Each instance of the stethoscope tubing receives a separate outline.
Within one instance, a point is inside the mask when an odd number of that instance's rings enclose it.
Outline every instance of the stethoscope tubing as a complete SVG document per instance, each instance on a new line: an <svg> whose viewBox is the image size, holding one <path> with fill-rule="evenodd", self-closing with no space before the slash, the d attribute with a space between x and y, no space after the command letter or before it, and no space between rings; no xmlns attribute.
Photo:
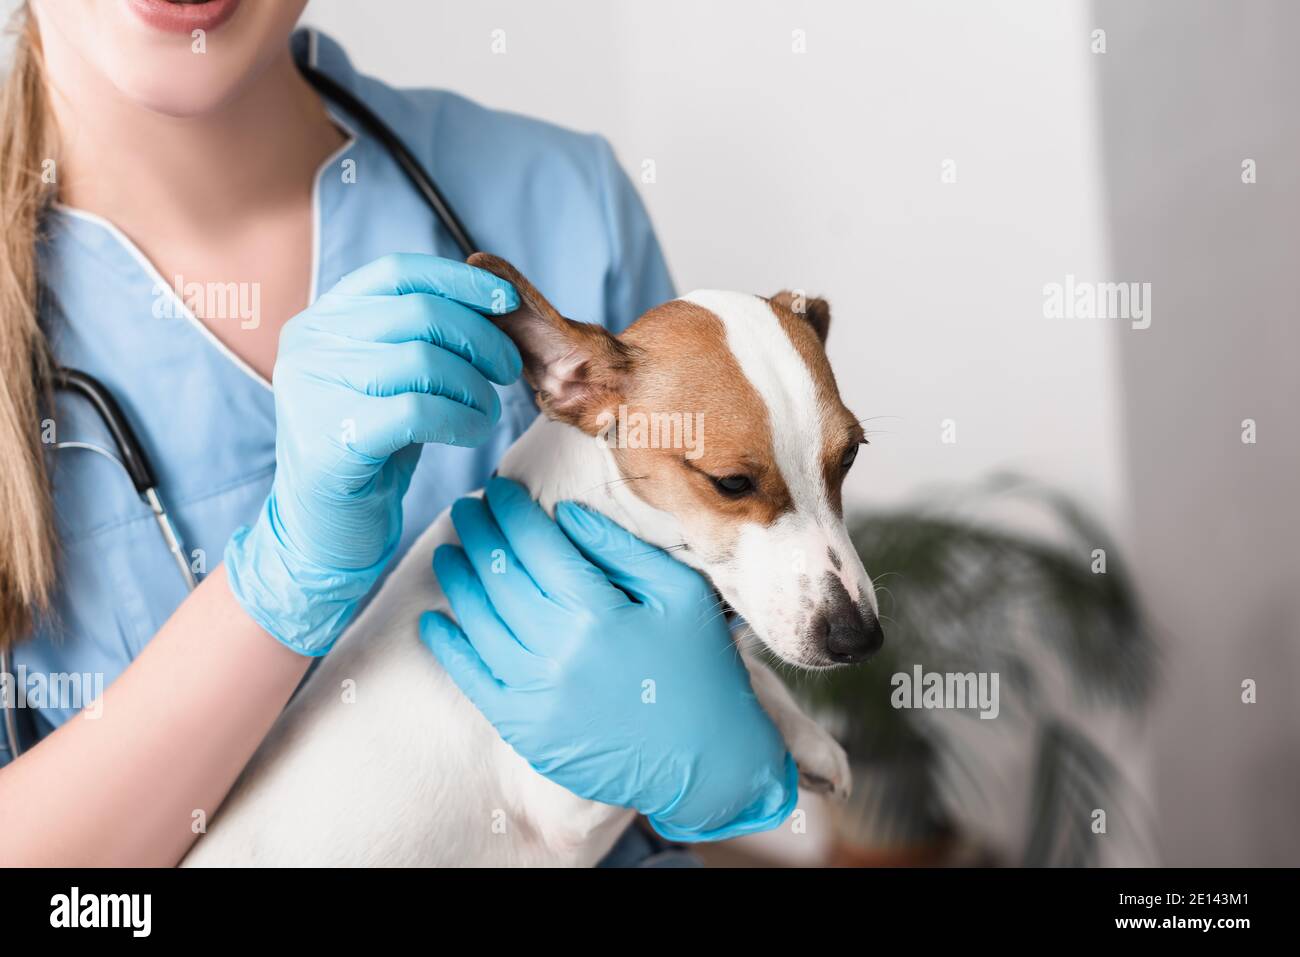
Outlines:
<svg viewBox="0 0 1300 957"><path fill-rule="evenodd" d="M324 97L335 102L381 144L402 170L407 178L449 233L466 259L478 249L468 231L427 170L421 165L398 135L363 102L335 80L311 66L300 63L299 68L304 77Z"/></svg>

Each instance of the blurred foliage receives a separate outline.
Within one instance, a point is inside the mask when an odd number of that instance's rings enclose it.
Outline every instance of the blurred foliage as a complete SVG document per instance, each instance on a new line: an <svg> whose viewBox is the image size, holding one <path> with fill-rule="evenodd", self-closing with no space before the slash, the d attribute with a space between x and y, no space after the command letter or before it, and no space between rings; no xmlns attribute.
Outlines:
<svg viewBox="0 0 1300 957"><path fill-rule="evenodd" d="M892 707L892 677L919 664L926 673L998 672L1002 719L1025 723L1035 743L1030 816L1025 837L1025 864L1079 866L1094 863L1098 842L1090 834L1092 808L1113 807L1119 775L1105 755L1079 730L1056 713L1048 667L1056 663L1078 702L1137 711L1150 699L1156 671L1155 645L1145 626L1130 576L1101 527L1063 495L1014 477L1000 477L938 504L862 514L849 520L850 535L869 573L874 573L886 640L883 650L867 665L810 673L781 671L799 697L836 732L854 764L872 777L863 797L877 833L891 840L926 841L957 830L950 808L979 800L977 781L981 755L959 747L952 727L925 711ZM1048 539L970 517L995 505L1029 506L1052 519L1060 533ZM1093 572L1093 551L1105 549L1106 573Z"/></svg>

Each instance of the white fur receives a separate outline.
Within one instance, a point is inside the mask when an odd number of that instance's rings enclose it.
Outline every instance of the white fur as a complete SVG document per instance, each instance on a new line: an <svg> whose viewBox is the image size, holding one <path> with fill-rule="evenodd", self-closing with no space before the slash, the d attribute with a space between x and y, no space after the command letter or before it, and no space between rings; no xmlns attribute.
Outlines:
<svg viewBox="0 0 1300 957"><path fill-rule="evenodd" d="M291 703L216 816L211 828L186 858L184 866L299 865L593 865L606 853L633 815L631 811L585 801L537 774L503 741L418 640L418 620L426 610L448 608L430 566L436 546L456 539L446 512L411 547L374 600ZM664 546L681 540L672 517L649 507L623 487L608 450L576 429L539 418L510 450L500 465L501 474L522 481L549 512L560 499L574 499L604 512L646 540ZM748 661L758 699L772 715L805 774L839 794L848 790L850 773L842 751L826 733L802 714L778 680L754 661ZM355 703L343 701L348 687L355 691Z"/></svg>

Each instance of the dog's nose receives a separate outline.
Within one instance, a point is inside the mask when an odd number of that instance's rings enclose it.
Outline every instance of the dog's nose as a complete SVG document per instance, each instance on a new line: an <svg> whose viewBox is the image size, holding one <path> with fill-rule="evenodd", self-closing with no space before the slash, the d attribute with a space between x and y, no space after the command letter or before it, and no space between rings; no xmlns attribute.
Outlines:
<svg viewBox="0 0 1300 957"><path fill-rule="evenodd" d="M827 582L828 593L823 609L814 619L812 627L814 641L823 648L831 659L838 663L855 663L867 660L882 647L884 638L883 631L877 616L869 609L861 609L853 603L838 576Z"/></svg>
<svg viewBox="0 0 1300 957"><path fill-rule="evenodd" d="M866 661L882 647L884 638L883 631L877 617L870 613L860 614L855 610L847 615L824 615L817 624L824 635L823 644L830 658L838 663L856 663Z"/></svg>

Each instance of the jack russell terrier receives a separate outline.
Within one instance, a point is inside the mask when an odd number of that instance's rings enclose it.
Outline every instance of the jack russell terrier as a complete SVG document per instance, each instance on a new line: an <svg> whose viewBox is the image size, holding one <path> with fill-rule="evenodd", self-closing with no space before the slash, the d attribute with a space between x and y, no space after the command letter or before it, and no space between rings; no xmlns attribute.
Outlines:
<svg viewBox="0 0 1300 957"><path fill-rule="evenodd" d="M841 486L865 433L840 398L824 349L830 318L827 302L782 292L768 299L735 292L699 291L651 309L617 338L599 326L564 319L507 261L477 253L469 262L513 283L522 302L518 311L493 319L517 344L542 413L501 460L499 474L520 481L549 513L559 500L573 499L607 515L652 545L676 548L675 555L704 574L749 628L740 644L756 695L782 734L806 786L846 797L851 777L845 753L830 735L800 710L780 680L753 656L754 637L789 664L816 669L865 660L882 642L874 590L842 523ZM538 774L503 741L418 640L418 620L428 609L450 610L430 567L435 547L457 540L445 511L414 544L345 637L294 698L185 862L185 866L367 865L588 866L600 861L635 812L582 799ZM671 443L609 442L609 416L612 409L652 416L665 410L694 410L708 425L708 439L685 455ZM342 703L345 687L358 688L354 702Z"/></svg>

